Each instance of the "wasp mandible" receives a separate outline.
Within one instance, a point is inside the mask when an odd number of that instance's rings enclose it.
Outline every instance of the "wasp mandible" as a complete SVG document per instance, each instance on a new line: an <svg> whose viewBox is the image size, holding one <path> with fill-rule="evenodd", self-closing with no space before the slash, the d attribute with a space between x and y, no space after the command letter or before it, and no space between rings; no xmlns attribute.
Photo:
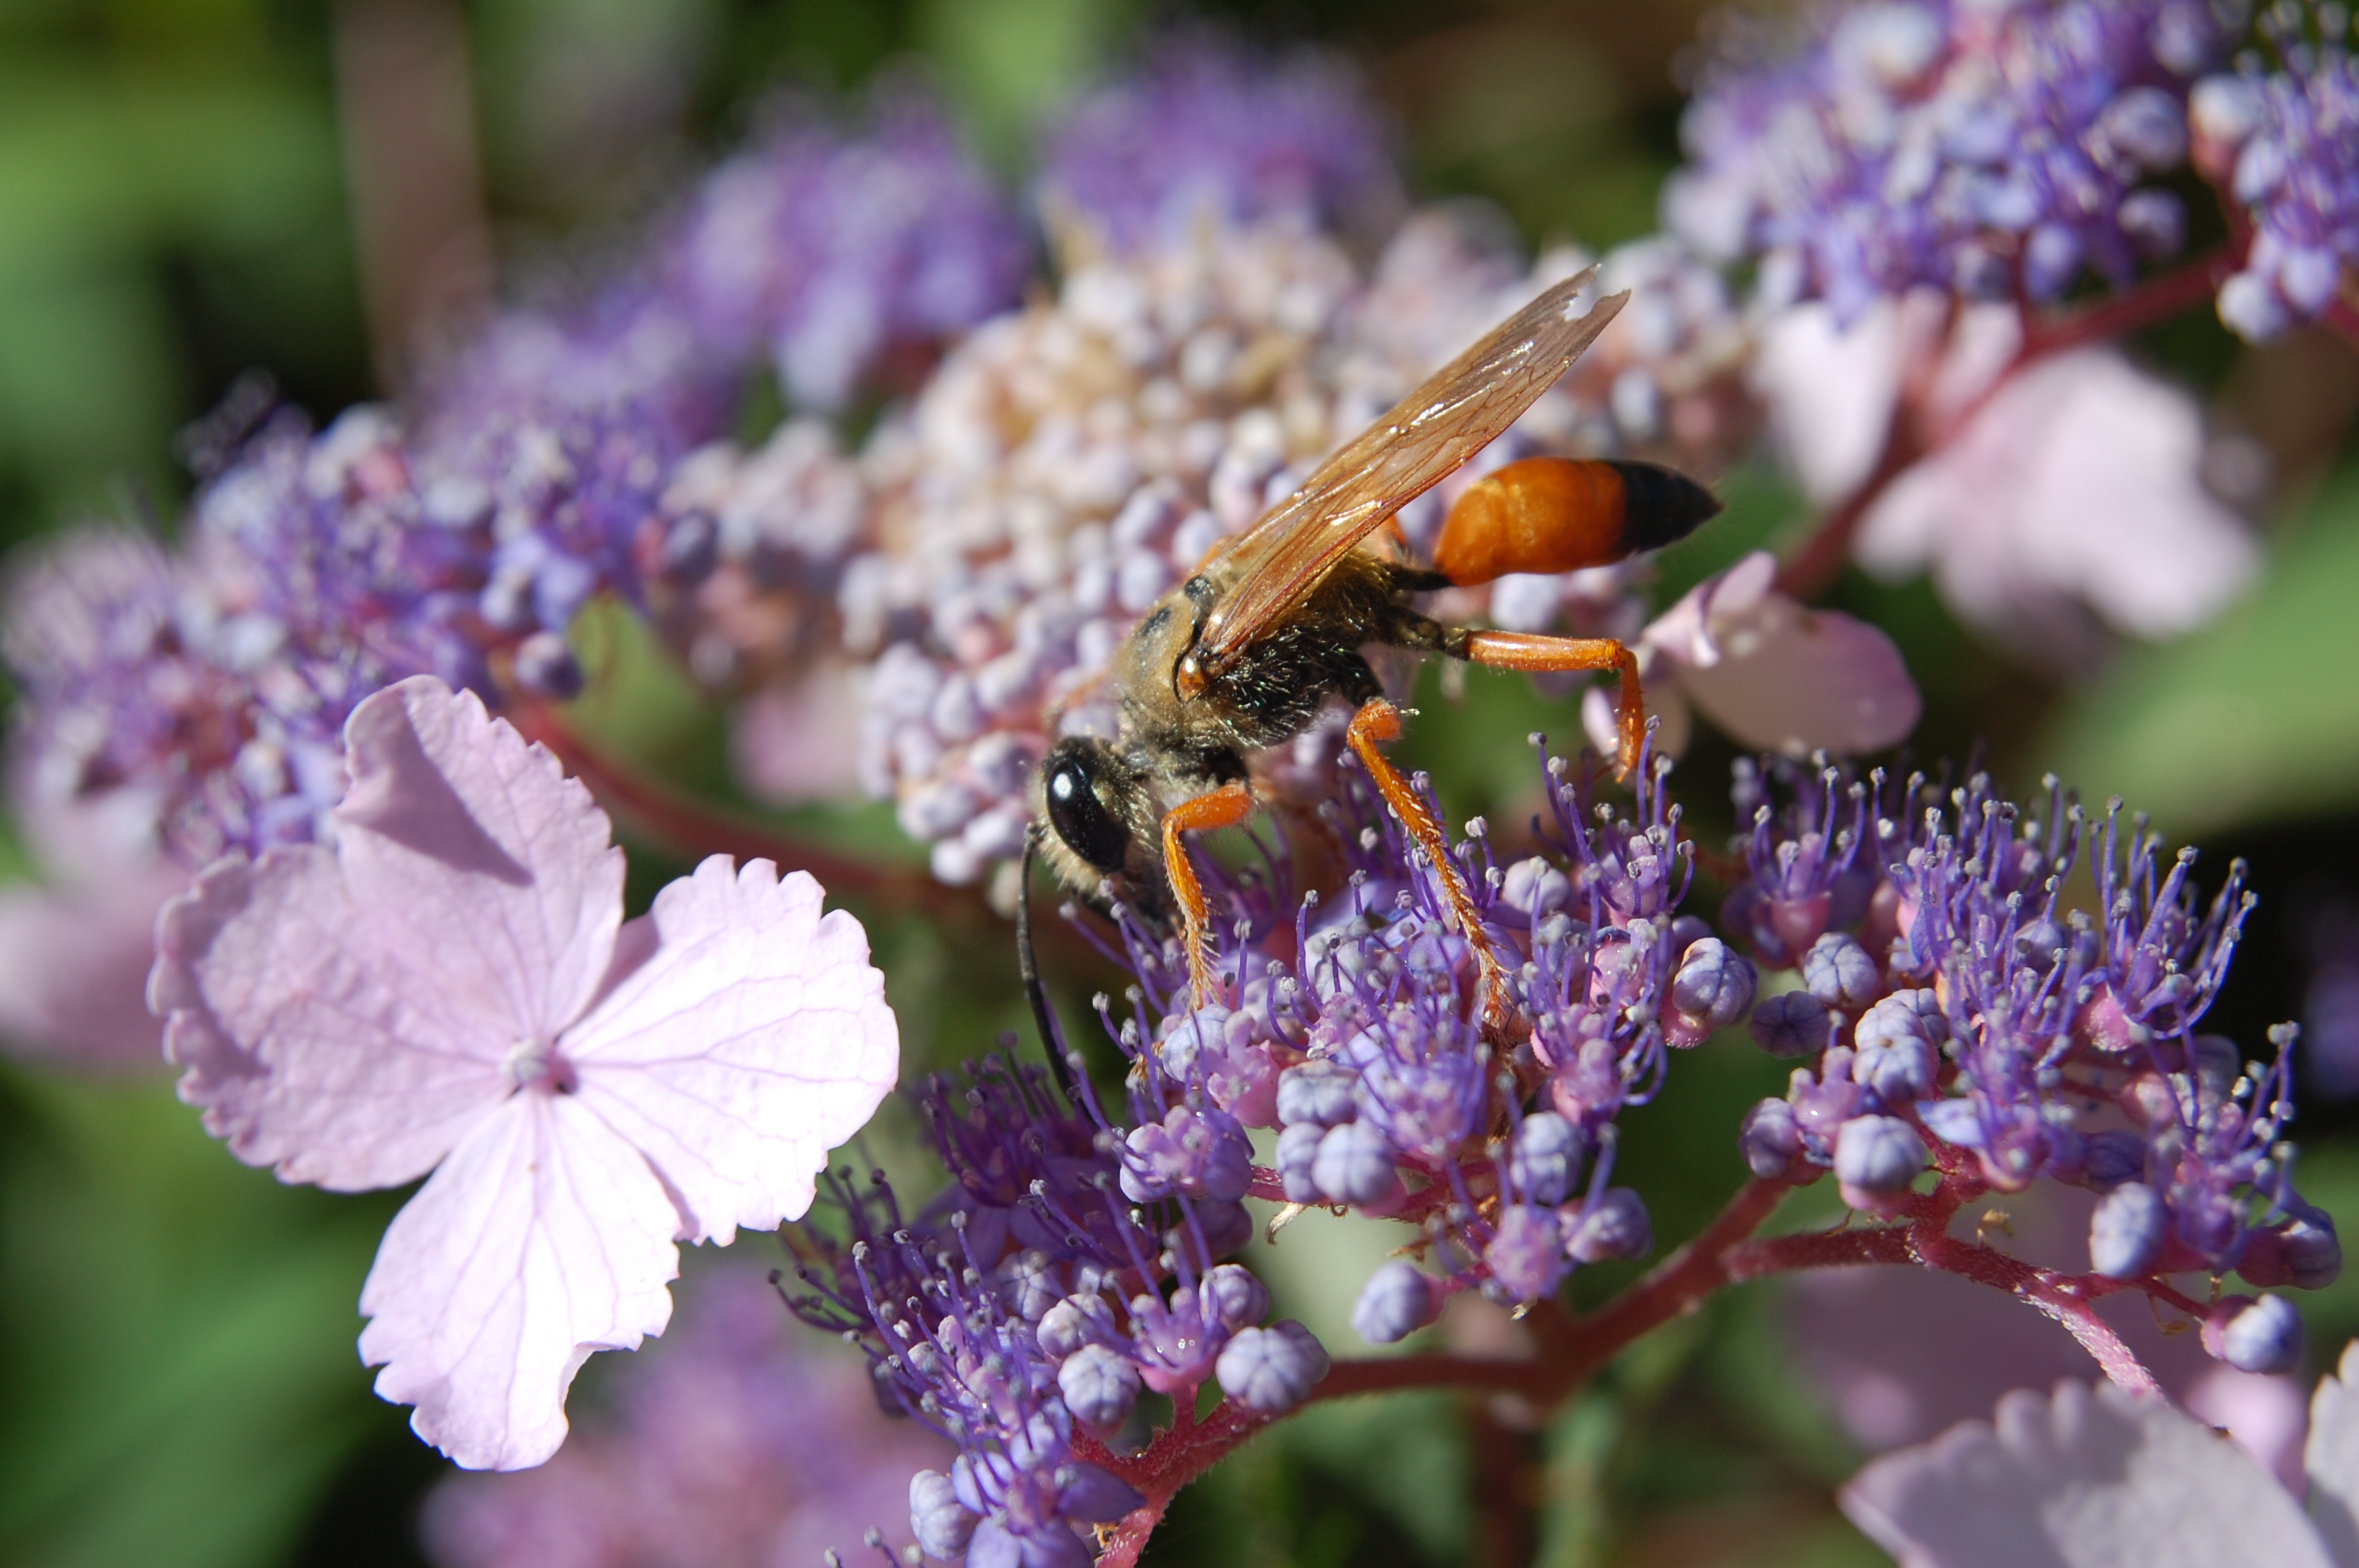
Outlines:
<svg viewBox="0 0 2359 1568"><path fill-rule="evenodd" d="M1115 738L1066 737L1047 752L1038 776L1034 816L1047 819L1044 850L1069 890L1093 902L1121 901L1158 928L1182 922L1196 1006L1212 997L1206 897L1181 836L1244 823L1254 808L1249 754L1292 739L1338 694L1355 707L1345 740L1440 877L1456 923L1476 950L1492 1007L1503 994L1500 971L1433 812L1378 748L1401 733L1401 713L1386 697L1361 650L1376 643L1517 671L1618 671L1619 766L1625 776L1636 762L1645 725L1636 660L1623 643L1445 625L1413 607L1418 595L1519 573L1558 573L1612 562L1680 540L1720 508L1696 481L1648 462L1532 458L1506 464L1468 488L1447 514L1429 567L1413 563L1379 530L1398 509L1453 472L1515 422L1594 341L1629 297L1619 293L1578 314L1575 298L1596 275L1593 267L1549 289L1395 406L1245 532L1217 547L1183 583L1151 608L1115 655L1110 674L1120 703Z"/></svg>

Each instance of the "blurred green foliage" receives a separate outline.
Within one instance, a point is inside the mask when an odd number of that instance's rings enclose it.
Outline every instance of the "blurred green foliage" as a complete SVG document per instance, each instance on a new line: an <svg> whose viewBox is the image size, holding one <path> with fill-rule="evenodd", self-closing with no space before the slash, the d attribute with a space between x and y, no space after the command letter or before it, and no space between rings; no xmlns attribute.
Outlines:
<svg viewBox="0 0 2359 1568"><path fill-rule="evenodd" d="M397 1195L330 1197L236 1165L158 1081L92 1086L0 1068L0 1556L27 1564L255 1565L412 1562L410 1512L437 1467L369 1390L353 1350L358 1286ZM322 416L371 394L335 124L329 0L0 0L0 538L17 539L88 509L171 511L186 484L170 460L171 433L256 364ZM1018 168L1029 129L1162 13L1144 0L472 0L484 172L505 255L521 272L618 243L786 84L851 92L887 63L916 58L1005 168ZM2126 794L2175 832L2278 833L2256 873L2272 898L2321 841L2349 860L2359 787L2359 471L2345 471L2287 530L2253 599L2180 645L2127 651L2095 684L2066 692L1992 655L1919 583L1895 589L1848 577L1832 600L1892 630L1926 688L1920 756L1982 754L2018 788L2048 762L2091 792ZM1198 8L1264 43L1313 37L1351 50L1403 124L1406 161L1422 193L1473 193L1495 202L1528 238L1613 243L1652 226L1655 186L1676 159L1673 53L1694 35L1698 0L1633 8L1593 0L1211 0ZM1647 1342L1525 1444L1545 1563L1852 1564L1881 1560L1832 1510L1830 1489L1859 1459L1811 1400L1777 1336L1773 1290L1750 1286ZM1463 1405L1431 1395L1322 1408L1266 1435L1183 1498L1150 1560L1167 1563L1449 1563L1469 1551ZM1621 1172L1647 1195L1665 1247L1699 1227L1738 1182L1733 1127L1783 1071L1738 1040L1718 1039L1680 1058L1662 1098L1625 1119ZM916 1074L981 1051L1026 1024L998 925L957 925L864 906ZM1578 743L1575 706L1481 674L1454 699L1429 674L1408 748L1455 810L1513 825L1537 799L1527 730ZM593 740L685 788L726 791L723 724L627 621L593 618L581 632L597 681L575 719ZM1312 1217L1261 1258L1287 1307L1349 1346L1348 1300L1385 1238ZM1729 516L1661 562L1666 597L1802 522L1799 498L1763 469L1728 476ZM2299 1011L2299 931L2255 925L2238 1022ZM2333 1213L2359 1217L2359 1126L2322 1107L2327 1135L2305 1139L2309 1190ZM1690 827L1710 846L1726 832L1725 751L1704 740L1680 768ZM2158 362L2210 387L2234 352L2216 328L2193 319L2141 345ZM770 815L779 830L905 856L882 810ZM2319 1346L2359 1332L2358 1277L2305 1301ZM915 1169L914 1129L888 1114L870 1152L888 1168ZM634 844L634 903L684 866ZM1105 974L1075 965L1062 976L1070 1019ZM1582 1272L1586 1302L1636 1270Z"/></svg>

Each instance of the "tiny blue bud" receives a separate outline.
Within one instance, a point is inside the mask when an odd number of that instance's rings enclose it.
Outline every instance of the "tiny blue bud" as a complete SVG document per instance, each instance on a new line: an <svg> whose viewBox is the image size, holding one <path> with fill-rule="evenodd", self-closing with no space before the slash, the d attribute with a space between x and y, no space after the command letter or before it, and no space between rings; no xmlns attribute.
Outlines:
<svg viewBox="0 0 2359 1568"><path fill-rule="evenodd" d="M1752 962L1733 952L1717 937L1703 937L1689 945L1670 986L1670 998L1674 1009L1704 1033L1734 1024L1751 1009L1757 989L1757 973Z"/></svg>
<svg viewBox="0 0 2359 1568"><path fill-rule="evenodd" d="M1237 1264L1221 1264L1208 1272L1199 1291L1200 1299L1212 1308L1214 1316L1224 1326L1234 1331L1259 1323L1270 1308L1267 1290L1252 1271Z"/></svg>
<svg viewBox="0 0 2359 1568"><path fill-rule="evenodd" d="M2207 1346L2223 1360L2243 1371L2266 1374L2291 1372L2300 1364L2303 1340L2301 1318L2291 1303L2280 1295L2263 1295L2228 1316L2215 1336L2206 1333Z"/></svg>
<svg viewBox="0 0 2359 1568"><path fill-rule="evenodd" d="M1791 1104L1782 1098L1767 1098L1757 1103L1746 1115L1740 1136L1740 1150L1746 1164L1756 1176L1770 1180L1785 1174L1802 1149L1801 1130Z"/></svg>
<svg viewBox="0 0 2359 1568"><path fill-rule="evenodd" d="M1379 1204L1395 1194L1399 1186L1394 1147L1380 1130L1368 1122L1352 1122L1327 1130L1321 1139L1312 1170L1313 1182L1320 1194L1336 1203L1361 1205Z"/></svg>
<svg viewBox="0 0 2359 1568"><path fill-rule="evenodd" d="M1347 1065L1329 1058L1313 1058L1283 1071L1278 1080L1277 1108L1279 1122L1288 1126L1306 1123L1324 1128L1335 1126L1355 1119L1357 1112L1353 1091L1360 1075Z"/></svg>
<svg viewBox="0 0 2359 1568"><path fill-rule="evenodd" d="M1526 1116L1510 1142L1508 1176L1516 1194L1528 1201L1549 1206L1563 1202L1585 1156L1587 1138L1582 1128L1554 1111L1540 1111Z"/></svg>
<svg viewBox="0 0 2359 1568"><path fill-rule="evenodd" d="M1054 1360L1071 1356L1087 1342L1088 1318L1083 1310L1069 1298L1053 1304L1043 1315L1036 1330L1037 1341L1042 1352Z"/></svg>
<svg viewBox="0 0 2359 1568"><path fill-rule="evenodd" d="M1937 1047L1948 1038L1948 1027L1935 994L1931 989L1902 989L1877 1000L1859 1020L1854 1031L1854 1045L1862 1052L1880 1048L1898 1038L1919 1039Z"/></svg>
<svg viewBox="0 0 2359 1568"><path fill-rule="evenodd" d="M1801 971L1808 992L1831 1009L1841 1009L1855 1015L1864 1011L1883 991L1882 975L1874 960L1854 937L1842 932L1830 932L1821 935L1802 957Z"/></svg>
<svg viewBox="0 0 2359 1568"><path fill-rule="evenodd" d="M1531 1302L1553 1294L1567 1271L1567 1246L1560 1217L1553 1209L1509 1204L1499 1212L1495 1233L1484 1248L1482 1259L1493 1280L1517 1301Z"/></svg>
<svg viewBox="0 0 2359 1568"><path fill-rule="evenodd" d="M1652 1249L1651 1222L1642 1198L1630 1188L1607 1189L1585 1213L1576 1209L1570 1219L1567 1249L1576 1261L1587 1263L1643 1257Z"/></svg>
<svg viewBox="0 0 2359 1568"><path fill-rule="evenodd" d="M1756 1044L1774 1056L1793 1060L1815 1054L1829 1044L1830 1022L1827 1007L1809 991L1790 991L1767 998L1755 1008L1748 1025Z"/></svg>
<svg viewBox="0 0 2359 1568"><path fill-rule="evenodd" d="M1113 1523L1143 1505L1146 1499L1133 1487L1094 1464L1080 1463L1060 1469L1057 1512L1062 1519L1085 1523ZM1052 1563L1064 1561L1061 1542L1045 1552L1025 1552L1022 1558L1027 1568L1033 1563ZM1060 1525L1051 1527L1058 1537L1080 1542ZM1071 1559L1077 1564L1089 1561L1085 1550ZM969 1568L981 1568L970 1554ZM1038 1536L1025 1544L1029 1545L1043 1539Z"/></svg>
<svg viewBox="0 0 2359 1568"><path fill-rule="evenodd" d="M2087 1139L2082 1167L2089 1184L2101 1191L2144 1175L2147 1152L2145 1141L2138 1134L2118 1129L2091 1134Z"/></svg>
<svg viewBox="0 0 2359 1568"><path fill-rule="evenodd" d="M2115 1279L2132 1279L2145 1272L2161 1249L2169 1218L2160 1195L2140 1182L2125 1182L2114 1187L2100 1202L2093 1217L2090 1241L2091 1265L2096 1272Z"/></svg>
<svg viewBox="0 0 2359 1568"><path fill-rule="evenodd" d="M1406 1260L1396 1260L1380 1266L1369 1278L1352 1313L1352 1326L1361 1336L1371 1344L1392 1344L1432 1322L1439 1314L1441 1294L1430 1276Z"/></svg>
<svg viewBox="0 0 2359 1568"><path fill-rule="evenodd" d="M1853 1080L1871 1089L1888 1107L1903 1107L1931 1096L1935 1087L1939 1060L1933 1047L1922 1038L1908 1035L1886 1034L1875 1047L1860 1047L1851 1068Z"/></svg>
<svg viewBox="0 0 2359 1568"><path fill-rule="evenodd" d="M1224 1393L1254 1411L1269 1415L1282 1414L1301 1403L1329 1370L1329 1357L1314 1336L1299 1323L1288 1318L1266 1329L1248 1327L1233 1337L1217 1360L1214 1374Z"/></svg>
<svg viewBox="0 0 2359 1568"><path fill-rule="evenodd" d="M1885 1116L1861 1116L1842 1124L1835 1141L1833 1168L1840 1184L1860 1194L1887 1195L1904 1191L1927 1164L1927 1148L1916 1130L1906 1121Z"/></svg>
<svg viewBox="0 0 2359 1568"><path fill-rule="evenodd" d="M2322 1289L2334 1283L2341 1274L2342 1258L2338 1236L2331 1219L2321 1214L2315 1218L2298 1217L2284 1230L2283 1245L2289 1283L2300 1289Z"/></svg>
<svg viewBox="0 0 2359 1568"><path fill-rule="evenodd" d="M966 1552L979 1519L959 1501L951 1476L929 1469L913 1475L908 1487L913 1536L925 1554L940 1559L955 1559Z"/></svg>
<svg viewBox="0 0 2359 1568"><path fill-rule="evenodd" d="M1116 1427L1130 1414L1141 1386L1137 1368L1129 1360L1104 1345L1088 1343L1065 1358L1057 1372L1058 1388L1072 1415L1086 1425L1102 1428Z"/></svg>
<svg viewBox="0 0 2359 1568"><path fill-rule="evenodd" d="M1276 1156L1285 1196L1291 1203L1312 1204L1321 1199L1314 1176L1315 1162L1327 1130L1315 1123L1304 1122L1286 1127L1277 1139Z"/></svg>

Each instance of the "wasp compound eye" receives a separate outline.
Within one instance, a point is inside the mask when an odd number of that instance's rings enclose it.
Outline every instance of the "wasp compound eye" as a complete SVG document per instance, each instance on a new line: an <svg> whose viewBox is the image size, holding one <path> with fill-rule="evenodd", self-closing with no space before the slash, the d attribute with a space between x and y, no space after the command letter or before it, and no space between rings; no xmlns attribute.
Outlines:
<svg viewBox="0 0 2359 1568"><path fill-rule="evenodd" d="M1087 752L1060 748L1044 761L1044 786L1048 816L1058 836L1082 859L1103 873L1114 874L1124 866L1129 835L1122 824L1105 806L1094 787L1095 770Z"/></svg>

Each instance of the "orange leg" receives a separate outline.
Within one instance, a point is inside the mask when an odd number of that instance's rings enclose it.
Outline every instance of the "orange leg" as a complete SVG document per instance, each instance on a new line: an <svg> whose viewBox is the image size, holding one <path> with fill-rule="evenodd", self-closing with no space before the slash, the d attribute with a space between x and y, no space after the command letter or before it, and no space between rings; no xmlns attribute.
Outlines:
<svg viewBox="0 0 2359 1568"><path fill-rule="evenodd" d="M1482 977L1485 1022L1502 1027L1506 1020L1506 978L1471 897L1451 857L1444 829L1427 802L1376 747L1401 735L1400 711L1388 701L1379 697L1362 706L1347 730L1347 742L1364 764L1390 808L1415 839L1438 874L1453 917L1476 955Z"/></svg>
<svg viewBox="0 0 2359 1568"><path fill-rule="evenodd" d="M1479 631L1467 633L1461 657L1495 668L1536 673L1616 669L1620 673L1617 714L1619 737L1618 777L1627 780L1636 767L1647 727L1638 667L1633 652L1614 639L1573 639L1505 631Z"/></svg>
<svg viewBox="0 0 2359 1568"><path fill-rule="evenodd" d="M1209 929L1210 911L1200 880L1181 841L1181 834L1193 830L1207 831L1240 825L1249 817L1254 807L1251 794L1244 783L1232 783L1208 794L1179 804L1165 814L1161 826L1163 851L1169 881L1183 920L1183 935L1190 970L1192 1005L1199 1008L1208 1005L1215 996Z"/></svg>

